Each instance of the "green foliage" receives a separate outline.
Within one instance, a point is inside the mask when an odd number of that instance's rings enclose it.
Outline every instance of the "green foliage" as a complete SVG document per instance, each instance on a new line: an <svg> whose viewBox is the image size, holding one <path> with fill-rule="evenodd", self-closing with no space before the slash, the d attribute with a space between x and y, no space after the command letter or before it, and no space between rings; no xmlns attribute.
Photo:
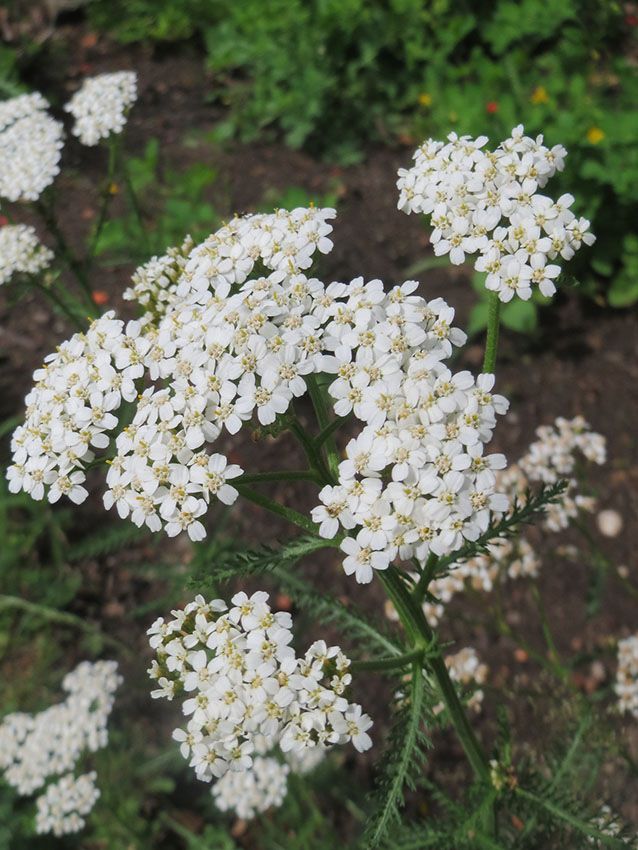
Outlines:
<svg viewBox="0 0 638 850"><path fill-rule="evenodd" d="M206 192L216 179L217 171L205 163L196 163L180 171L162 166L158 139L150 139L142 156L128 158L125 163L125 172L122 184L117 190L125 196L125 211L120 215L113 215L105 222L96 246L96 254L101 255L108 254L110 258L141 262L153 255L163 254L168 246L181 244L188 233L198 242L217 227L219 218L213 207L205 198Z"/></svg>
<svg viewBox="0 0 638 850"><path fill-rule="evenodd" d="M217 561L211 574L209 561L205 573L194 571L192 584L200 590L235 577L268 574L277 580L277 586L290 594L297 604L320 622L333 622L357 644L359 654L367 648L374 654L400 655L403 649L382 625L371 621L369 616L359 612L353 605L346 606L333 596L321 592L306 580L295 567L301 559L315 552L333 546L332 542L316 537L301 536L276 549L265 547L234 552L224 560Z"/></svg>
<svg viewBox="0 0 638 850"><path fill-rule="evenodd" d="M414 790L426 758L425 751L431 744L423 730L424 723L427 713L426 708L432 704L432 697L426 699L426 681L417 662L413 666L408 695L403 698L403 704L397 712L382 763L382 772L378 778L374 809L375 813L369 822L364 838L364 844L371 848L377 847L396 823L400 821L401 809L404 803L405 788Z"/></svg>

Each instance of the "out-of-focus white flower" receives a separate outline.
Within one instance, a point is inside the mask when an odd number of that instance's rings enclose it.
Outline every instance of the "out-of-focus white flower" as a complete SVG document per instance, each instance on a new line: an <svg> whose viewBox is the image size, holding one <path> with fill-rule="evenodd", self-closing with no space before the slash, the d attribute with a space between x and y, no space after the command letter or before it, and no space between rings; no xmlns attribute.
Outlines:
<svg viewBox="0 0 638 850"><path fill-rule="evenodd" d="M624 713L629 713L638 719L638 634L629 637L619 641L618 646L618 665L615 688L618 699L619 710Z"/></svg>
<svg viewBox="0 0 638 850"><path fill-rule="evenodd" d="M50 776L71 771L84 751L95 752L107 744L107 721L113 706L115 692L122 679L117 673L117 662L99 661L94 663L83 662L64 678L62 687L69 694L65 700L34 715L20 713L8 714L0 723L0 770L4 771L4 779L22 795L28 795L42 786Z"/></svg>
<svg viewBox="0 0 638 850"><path fill-rule="evenodd" d="M597 524L600 531L605 537L617 537L623 529L623 520L621 514L615 510L611 509L606 509L598 513L597 518Z"/></svg>
<svg viewBox="0 0 638 850"><path fill-rule="evenodd" d="M37 799L36 832L60 835L79 831L84 825L84 817L91 809L100 795L95 784L96 776L94 772L76 777L72 773L83 754L95 752L106 746L108 739L107 722L113 706L115 693L122 680L117 671L117 663L112 661L85 662L64 677L62 688L68 695L65 700L33 715L19 712L5 716L0 723L0 767L4 780L22 796L29 796L46 784L46 789ZM60 776L56 782L47 782L54 776Z"/></svg>
<svg viewBox="0 0 638 850"><path fill-rule="evenodd" d="M249 820L273 807L278 807L282 804L287 792L287 777L290 770L289 766L278 761L274 758L258 756L253 760L251 767L243 771L229 771L214 784L211 790L217 808L222 811L234 811L238 818Z"/></svg>
<svg viewBox="0 0 638 850"><path fill-rule="evenodd" d="M57 781L48 785L45 792L36 799L37 808L35 825L37 834L49 833L58 836L79 832L85 825L84 816L90 812L101 795L95 784L97 776L94 771L75 778L72 773L64 775Z"/></svg>
<svg viewBox="0 0 638 850"><path fill-rule="evenodd" d="M40 242L33 227L25 225L6 225L0 228L0 284L8 282L15 273L29 274L36 274L49 266L54 258L54 253Z"/></svg>
<svg viewBox="0 0 638 850"><path fill-rule="evenodd" d="M137 73L124 71L103 74L84 80L80 88L65 106L65 110L76 119L72 131L84 145L94 146L102 139L122 132L127 120L128 112L137 99Z"/></svg>
<svg viewBox="0 0 638 850"><path fill-rule="evenodd" d="M0 103L0 196L10 201L35 201L53 181L59 170L59 164L63 142L63 126L47 113L48 103L39 93L22 95Z"/></svg>

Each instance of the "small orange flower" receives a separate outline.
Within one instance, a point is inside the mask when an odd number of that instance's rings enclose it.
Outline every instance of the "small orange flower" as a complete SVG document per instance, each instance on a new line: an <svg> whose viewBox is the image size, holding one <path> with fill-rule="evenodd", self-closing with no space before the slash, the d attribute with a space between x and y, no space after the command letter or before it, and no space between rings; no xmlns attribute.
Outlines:
<svg viewBox="0 0 638 850"><path fill-rule="evenodd" d="M590 144L596 145L600 142L605 138L605 134L603 130L596 126L591 126L586 133L586 137Z"/></svg>
<svg viewBox="0 0 638 850"><path fill-rule="evenodd" d="M488 114L494 114L498 112L499 108L499 104L495 101L488 101L486 104L486 110Z"/></svg>
<svg viewBox="0 0 638 850"><path fill-rule="evenodd" d="M544 86L537 86L533 91L530 97L531 103L536 105L541 104L547 103L549 100L549 95L547 91Z"/></svg>
<svg viewBox="0 0 638 850"><path fill-rule="evenodd" d="M96 305L102 306L108 303L110 299L110 297L108 293L102 290L97 290L93 292L92 297Z"/></svg>

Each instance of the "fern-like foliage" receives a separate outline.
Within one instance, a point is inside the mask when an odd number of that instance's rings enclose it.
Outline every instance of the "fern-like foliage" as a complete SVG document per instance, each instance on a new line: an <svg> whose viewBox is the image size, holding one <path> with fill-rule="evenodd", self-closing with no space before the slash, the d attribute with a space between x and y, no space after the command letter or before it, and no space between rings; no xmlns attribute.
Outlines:
<svg viewBox="0 0 638 850"><path fill-rule="evenodd" d="M67 552L67 557L70 562L75 562L100 557L121 551L131 544L149 536L149 532L143 528L139 528L132 523L118 523L106 528L102 528L72 545Z"/></svg>
<svg viewBox="0 0 638 850"><path fill-rule="evenodd" d="M523 822L526 817L532 817L537 825L537 834L530 836L530 843L524 846L538 847L538 832L547 834L564 836L564 840L568 840L570 849L577 850L594 847L616 850L628 850L636 847L635 838L631 838L628 830L619 825L612 830L605 827L601 820L600 811L593 811L590 802L561 783L556 785L541 778L527 778L524 787L515 788L512 806Z"/></svg>
<svg viewBox="0 0 638 850"><path fill-rule="evenodd" d="M433 698L427 689L427 683L417 662L413 667L408 694L396 715L386 748L385 757L382 761L382 772L378 778L374 796L375 810L363 838L363 847L376 849L386 838L391 828L399 824L406 789L413 790L422 771L430 741L424 731L424 723Z"/></svg>
<svg viewBox="0 0 638 850"><path fill-rule="evenodd" d="M482 553L487 553L489 544L497 540L514 536L522 525L531 523L538 517L545 513L548 506L558 502L568 487L568 481L560 480L552 484L544 484L535 492L528 489L522 500L515 498L510 511L497 522L492 525L481 535L475 541L469 542L454 552L440 559L433 577L444 575L450 565L462 562Z"/></svg>
<svg viewBox="0 0 638 850"><path fill-rule="evenodd" d="M208 565L208 572L204 575L200 574L191 579L191 585L200 590L208 589L222 581L241 576L268 574L275 578L279 587L290 595L302 609L319 621L336 623L357 645L360 650L369 649L375 657L380 651L387 655L401 655L406 649L380 624L371 620L369 616L350 605L346 606L335 597L321 592L303 577L295 567L302 558L323 548L331 548L331 542L317 537L299 536L277 549L265 546L231 553L214 565Z"/></svg>

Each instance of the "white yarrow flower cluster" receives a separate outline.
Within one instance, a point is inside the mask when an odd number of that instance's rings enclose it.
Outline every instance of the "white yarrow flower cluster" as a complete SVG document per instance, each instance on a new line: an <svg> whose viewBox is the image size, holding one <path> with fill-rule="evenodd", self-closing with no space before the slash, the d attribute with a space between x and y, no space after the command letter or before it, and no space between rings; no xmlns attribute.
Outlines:
<svg viewBox="0 0 638 850"><path fill-rule="evenodd" d="M471 647L465 647L456 653L445 657L445 662L452 680L462 686L463 691L471 690L471 694L468 700L467 704L470 709L477 712L481 710L484 694L481 686L485 684L487 680L489 669L485 663L481 662L475 649ZM443 704L434 708L435 713L439 713L443 708Z"/></svg>
<svg viewBox="0 0 638 850"><path fill-rule="evenodd" d="M539 192L556 172L563 170L566 151L560 144L548 149L540 135L535 140L524 135L524 128L520 125L493 151L486 149L487 137L472 138L451 133L446 143L429 139L414 153L415 166L399 170L399 210L429 215L433 229L431 239L436 256L448 255L452 264L461 264L470 256L478 254L473 268L486 274L485 288L497 292L501 301L508 302L515 296L527 301L536 288L546 297L554 294L561 267L551 260L570 260L582 244L591 245L595 241L586 219L576 217L570 208L575 199L567 193L555 201Z"/></svg>
<svg viewBox="0 0 638 850"><path fill-rule="evenodd" d="M287 792L287 778L291 767L272 757L256 756L253 760L251 767L242 771L228 771L214 784L211 790L217 808L221 811L233 811L239 819L249 820L271 808L276 808L282 805Z"/></svg>
<svg viewBox="0 0 638 850"><path fill-rule="evenodd" d="M98 775L93 771L75 778L72 773L64 775L57 781L47 786L46 790L36 801L37 808L35 824L38 835L50 833L58 837L80 831L85 825L85 816L92 810L100 795L100 791L95 784Z"/></svg>
<svg viewBox="0 0 638 850"><path fill-rule="evenodd" d="M84 486L86 466L95 458L95 449L106 449L109 444L108 432L119 422L114 414L123 400L132 401L137 397L132 370L123 371L116 368L118 362L129 355L129 338L124 331L124 324L110 312L93 322L86 333L77 333L46 358L43 366L34 373L35 384L27 396L25 422L15 430L12 439L13 463L7 471L10 492L26 491L36 500L42 500L46 494L50 502L56 502L63 495L78 505L89 495Z"/></svg>
<svg viewBox="0 0 638 850"><path fill-rule="evenodd" d="M288 613L271 611L267 593L258 592L249 597L243 592L234 595L230 610L222 600L205 601L201 595L183 609L174 611L172 620L158 619L149 630L150 643L158 655L148 673L157 683L153 698L183 698L183 712L189 719L185 728L176 729L173 735L199 779L206 781L223 776L228 770L245 771L253 765L253 756L277 746L285 753L351 742L361 752L372 746L367 731L373 723L358 705L349 703L344 695L351 681L350 661L337 646L329 647L322 640L312 644L303 657L297 657L290 644L292 620Z"/></svg>
<svg viewBox="0 0 638 850"><path fill-rule="evenodd" d="M74 778L72 772L82 754L94 752L106 746L108 739L107 722L113 706L115 692L122 681L117 672L117 662L99 661L94 663L84 661L63 679L62 688L68 695L64 701L33 715L19 712L8 715L0 722L0 767L6 782L22 796L30 795L42 787L53 776L62 776L58 783L49 784L37 801L36 825L38 832L52 832L56 835L76 831L84 825L82 816L88 813L99 793L95 788L95 773Z"/></svg>
<svg viewBox="0 0 638 850"><path fill-rule="evenodd" d="M25 225L6 225L0 228L0 284L7 283L14 274L35 274L49 267L54 258L54 253L40 242L33 227Z"/></svg>
<svg viewBox="0 0 638 850"><path fill-rule="evenodd" d="M340 545L346 556L343 569L363 584L371 580L375 569L386 569L394 559L426 561L430 553L441 555L458 549L464 540L475 540L488 526L490 511L505 511L508 501L495 490L495 471L505 466L505 456L483 454L496 423L496 416L507 411L507 399L493 393L494 376L485 374L476 379L467 371L453 374L442 362L466 336L450 326L455 312L441 299L429 302L414 294L417 282L408 282L385 293L379 280L364 284L360 278L336 291L340 299L325 332L324 345L335 353L323 357L322 369L337 376L329 388L337 415L351 413L365 424L358 436L346 446L346 459L340 464L338 485L325 487L320 494L322 504L311 513L322 537L334 537L341 527L348 534Z"/></svg>
<svg viewBox="0 0 638 850"><path fill-rule="evenodd" d="M59 164L63 142L63 126L48 114L48 103L39 93L22 95L0 103L0 196L12 202L37 200L59 172Z"/></svg>
<svg viewBox="0 0 638 850"><path fill-rule="evenodd" d="M523 495L528 488L535 483L553 484L562 479L568 480L568 488L556 503L549 504L543 521L548 530L557 531L567 527L571 519L575 519L580 511L593 512L596 508L596 499L577 493L578 485L575 473L579 460L584 457L588 462L603 465L606 461L606 441L604 436L594 431L581 415L570 419L558 417L552 426L540 426L536 431L538 439L532 443L524 456L500 476L500 483L511 497Z"/></svg>
<svg viewBox="0 0 638 850"><path fill-rule="evenodd" d="M126 289L122 295L125 300L135 301L143 307L146 313L156 318L163 316L169 306L175 303L177 285L185 267L187 258L194 246L193 239L189 235L180 246L167 249L166 253L159 257L155 256L135 271L131 280L132 286Z"/></svg>
<svg viewBox="0 0 638 850"><path fill-rule="evenodd" d="M638 634L625 638L618 642L618 665L615 688L618 699L619 710L623 713L629 713L638 719Z"/></svg>
<svg viewBox="0 0 638 850"><path fill-rule="evenodd" d="M77 136L82 144L93 147L102 139L107 138L111 135L121 133L125 126L130 109L137 99L137 73L124 71L103 74L84 80L80 88L65 106L65 110L71 114L75 120L72 132Z"/></svg>

